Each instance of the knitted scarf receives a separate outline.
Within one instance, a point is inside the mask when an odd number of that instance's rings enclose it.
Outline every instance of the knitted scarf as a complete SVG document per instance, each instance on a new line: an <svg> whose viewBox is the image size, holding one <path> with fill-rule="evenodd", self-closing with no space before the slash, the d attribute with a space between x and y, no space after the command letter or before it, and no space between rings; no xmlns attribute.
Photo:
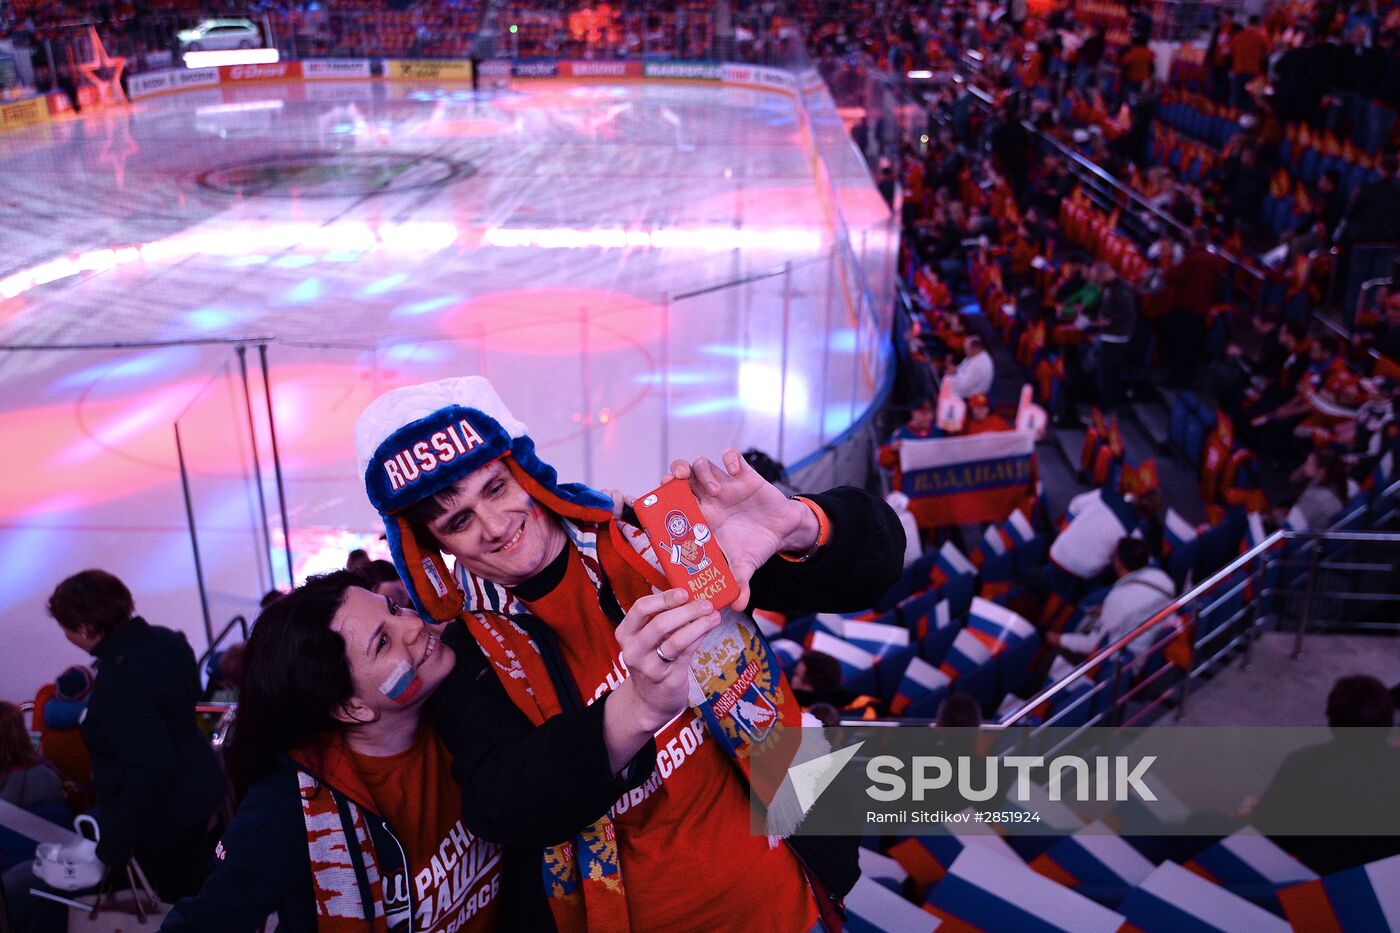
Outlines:
<svg viewBox="0 0 1400 933"><path fill-rule="evenodd" d="M364 811L346 796L322 783L300 768L297 773L311 869L318 933L387 933L408 923L410 906L406 896L387 911L382 892L380 867Z"/></svg>
<svg viewBox="0 0 1400 933"><path fill-rule="evenodd" d="M768 805L769 833L786 836L800 822L802 811L783 777L803 742L802 711L783 674L781 665L749 617L725 610L722 623L696 651L691 666L690 705L702 715L709 731L749 782L754 794ZM626 933L630 928L614 827L606 814L571 841L546 849L543 860L544 883L560 933ZM538 645L512 616L526 612L524 605L506 588L470 573L458 562L457 575L465 595L465 621L515 705L537 725L562 711L561 702ZM519 483L539 502L557 514L596 589L607 585L624 611L643 596L669 588L644 532L613 520L609 512L562 502L508 457L504 459ZM763 766L753 769L754 754L763 750ZM802 758L822 751L802 746Z"/></svg>

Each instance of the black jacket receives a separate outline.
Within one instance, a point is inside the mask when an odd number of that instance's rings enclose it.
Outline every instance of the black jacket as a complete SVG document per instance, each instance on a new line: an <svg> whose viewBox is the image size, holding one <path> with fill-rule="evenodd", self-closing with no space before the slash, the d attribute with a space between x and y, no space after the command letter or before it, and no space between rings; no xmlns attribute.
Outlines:
<svg viewBox="0 0 1400 933"><path fill-rule="evenodd" d="M1284 760L1253 811L1250 823L1319 874L1329 874L1400 853L1400 804L1396 803L1400 785L1400 750L1387 743L1385 729L1335 729L1333 741L1292 751Z"/></svg>
<svg viewBox="0 0 1400 933"><path fill-rule="evenodd" d="M94 649L97 673L80 732L91 753L101 836L96 854L109 866L125 861L138 844L152 845L205 823L224 797L223 773L193 711L200 693L194 653L183 635L136 618L104 638Z"/></svg>

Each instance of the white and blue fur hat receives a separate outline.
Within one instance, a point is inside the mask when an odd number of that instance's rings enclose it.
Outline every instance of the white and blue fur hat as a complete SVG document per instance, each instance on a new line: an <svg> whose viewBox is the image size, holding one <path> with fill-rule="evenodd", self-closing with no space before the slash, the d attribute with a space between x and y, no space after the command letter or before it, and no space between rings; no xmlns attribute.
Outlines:
<svg viewBox="0 0 1400 933"><path fill-rule="evenodd" d="M355 427L356 459L369 499L383 519L392 559L419 613L440 622L453 618L463 610L463 596L449 573L436 541L414 529L401 513L409 507L448 488L471 473L496 460L504 460L514 476L536 500L559 515L579 521L599 522L610 518L612 502L608 496L581 484L559 484L555 470L536 456L534 443L523 423L515 419L487 379L477 376L466 376L392 390L373 401L360 416Z"/></svg>

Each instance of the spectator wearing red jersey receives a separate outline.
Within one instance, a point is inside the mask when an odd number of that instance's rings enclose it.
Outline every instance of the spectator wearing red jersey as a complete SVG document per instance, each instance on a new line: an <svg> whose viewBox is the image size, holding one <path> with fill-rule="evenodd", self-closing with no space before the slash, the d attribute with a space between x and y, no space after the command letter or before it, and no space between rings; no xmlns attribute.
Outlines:
<svg viewBox="0 0 1400 933"><path fill-rule="evenodd" d="M1167 284L1173 295L1173 308L1167 333L1172 359L1172 382L1184 386L1193 379L1204 350L1207 327L1207 317L1214 300L1217 284L1225 269L1224 261L1208 249L1208 234L1204 228L1194 228L1191 233L1191 244L1181 261L1167 274Z"/></svg>

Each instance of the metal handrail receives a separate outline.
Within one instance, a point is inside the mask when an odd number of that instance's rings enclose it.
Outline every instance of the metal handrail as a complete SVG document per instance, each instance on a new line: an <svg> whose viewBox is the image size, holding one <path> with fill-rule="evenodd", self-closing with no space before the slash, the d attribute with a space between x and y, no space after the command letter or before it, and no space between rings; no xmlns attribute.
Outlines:
<svg viewBox="0 0 1400 933"><path fill-rule="evenodd" d="M1064 677L1034 696L1013 713L1002 719L998 726L1003 728L1012 726L1029 716L1037 708L1080 682L1091 672L1113 659L1133 642L1180 613L1190 605L1213 592L1237 573L1281 544L1290 541L1315 542L1322 541L1400 544L1400 534L1380 532L1323 531L1315 532L1285 530L1275 532L1128 633L1093 654ZM1400 487L1400 482L1390 489Z"/></svg>
<svg viewBox="0 0 1400 933"><path fill-rule="evenodd" d="M1032 136L1049 145L1082 171L1093 176L1096 181L1109 187L1117 197L1136 210L1147 213L1158 223L1169 229L1184 241L1189 237L1189 229L1176 218L1165 212L1082 154L1041 130L1030 121L1022 120L1022 125ZM1266 280L1267 274L1242 258L1213 244L1207 244L1207 251L1219 257L1260 283ZM995 104L991 95L965 78L963 82L971 95L989 109ZM975 72L981 68L981 55L974 59L965 54L964 60L969 63L976 62L975 66L969 64L969 71Z"/></svg>
<svg viewBox="0 0 1400 933"><path fill-rule="evenodd" d="M217 749L224 745L231 731L236 716L237 702L202 702L196 704L195 709L196 715L218 715L219 717L210 738L211 745Z"/></svg>
<svg viewBox="0 0 1400 933"><path fill-rule="evenodd" d="M1225 580L1286 539L1286 531L1276 531L1259 544L1238 557L1233 561L1125 635L1092 655L1059 681L1037 694L1014 713L1000 721L1003 727L1011 726L1030 715L1033 710L1066 690L1088 673L1112 658L1134 641L1181 612L1183 608L1220 586Z"/></svg>
<svg viewBox="0 0 1400 933"><path fill-rule="evenodd" d="M208 647L198 658L196 664L197 670L203 670L206 663L218 647L236 626L240 629L244 641L248 640L249 630L248 623L244 615L240 614L230 619L228 623L221 629L219 633L210 643Z"/></svg>

